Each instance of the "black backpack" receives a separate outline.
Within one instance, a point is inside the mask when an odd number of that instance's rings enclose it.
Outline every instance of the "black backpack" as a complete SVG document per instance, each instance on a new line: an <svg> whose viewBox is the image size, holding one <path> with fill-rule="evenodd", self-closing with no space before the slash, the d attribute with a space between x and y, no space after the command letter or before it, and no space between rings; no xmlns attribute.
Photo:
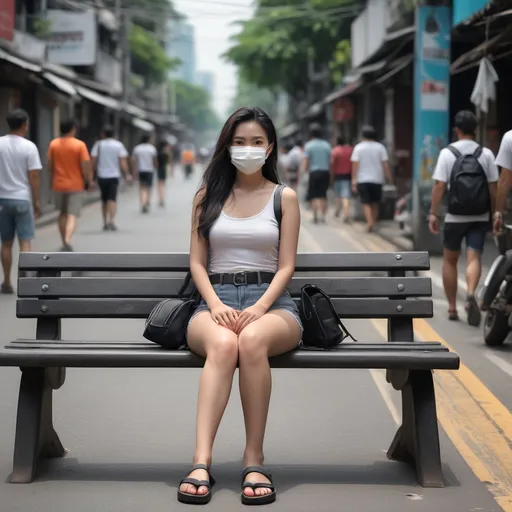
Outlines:
<svg viewBox="0 0 512 512"><path fill-rule="evenodd" d="M454 146L450 145L446 148L452 152L456 159L452 169L449 186L448 197L448 213L455 215L480 215L488 213L490 209L490 199L489 186L487 176L481 164L478 159L482 153L482 147L478 146L474 153L463 155Z"/></svg>

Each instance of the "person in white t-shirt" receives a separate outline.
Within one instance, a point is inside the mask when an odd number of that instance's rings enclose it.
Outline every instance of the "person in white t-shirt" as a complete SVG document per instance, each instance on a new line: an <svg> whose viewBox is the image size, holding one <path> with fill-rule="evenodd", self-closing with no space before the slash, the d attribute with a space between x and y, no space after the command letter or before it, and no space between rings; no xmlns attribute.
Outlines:
<svg viewBox="0 0 512 512"><path fill-rule="evenodd" d="M391 183L392 177L389 164L389 158L385 146L376 140L376 132L374 128L370 126L364 126L362 132L363 140L355 146L351 156L352 166L352 188L354 192L359 194L360 200L363 206L363 211L367 224L367 231L372 232L378 219L380 204L382 196L382 187L385 182L386 176Z"/></svg>
<svg viewBox="0 0 512 512"><path fill-rule="evenodd" d="M0 289L1 293L10 294L14 292L11 280L12 252L15 235L18 239L20 252L26 252L31 250L31 240L35 237L34 217L41 216L40 189L40 171L42 167L39 153L35 144L25 138L28 129L29 117L24 110L16 109L7 116L7 123L11 133L0 138L0 223L1 259L4 276Z"/></svg>
<svg viewBox="0 0 512 512"><path fill-rule="evenodd" d="M494 215L494 230L496 234L501 234L503 230L503 216L507 206L507 202L510 190L512 187L512 129L504 134L500 146L498 154L496 158L496 165L501 167L501 173L499 178L496 202L496 209Z"/></svg>
<svg viewBox="0 0 512 512"><path fill-rule="evenodd" d="M492 151L487 148L482 148L474 139L478 124L475 114L470 111L461 111L455 116L454 125L458 140L448 147L441 150L433 176L435 183L433 188L429 224L431 232L437 235L440 231L437 211L445 194L448 193L448 201L451 205L449 185L451 181L453 169L458 159L455 155L458 151L459 159L472 154L483 171L488 184L488 211L477 215L461 215L448 212L445 217L443 236L444 253L443 258L443 282L449 305L448 318L455 321L459 319L456 304L458 277L457 267L463 240L466 245L466 262L467 298L465 306L469 325L479 326L481 319L481 313L475 297L475 293L481 276L481 258L490 224L491 213L494 209L497 188L498 172ZM477 207L474 198L468 208L472 211ZM469 165L473 165L469 156Z"/></svg>
<svg viewBox="0 0 512 512"><path fill-rule="evenodd" d="M153 179L155 170L158 166L158 154L155 146L150 143L151 138L149 134L144 134L141 138L141 143L134 148L132 154L132 164L137 173L140 185L140 199L142 211L144 213L149 213L150 197L150 193L153 183Z"/></svg>
<svg viewBox="0 0 512 512"><path fill-rule="evenodd" d="M94 145L91 152L92 162L93 167L96 171L98 185L101 191L102 211L104 225L103 228L106 231L113 231L117 230L115 222L115 218L117 210L117 197L119 182L122 172L128 184L132 182L132 178L129 172L128 161L128 152L122 142L114 138L114 128L108 125L103 128L101 140L97 141Z"/></svg>

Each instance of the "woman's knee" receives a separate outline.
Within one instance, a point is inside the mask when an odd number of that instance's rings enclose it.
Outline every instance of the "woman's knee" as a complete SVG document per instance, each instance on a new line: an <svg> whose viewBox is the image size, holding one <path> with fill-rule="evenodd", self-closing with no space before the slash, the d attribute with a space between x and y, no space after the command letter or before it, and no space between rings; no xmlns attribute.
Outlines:
<svg viewBox="0 0 512 512"><path fill-rule="evenodd" d="M238 338L239 354L240 361L254 362L261 358L267 358L267 347L262 336L261 331L254 326L250 324L241 332Z"/></svg>
<svg viewBox="0 0 512 512"><path fill-rule="evenodd" d="M236 367L238 359L238 339L235 333L227 329L219 329L217 335L211 339L206 348L206 352L207 360L215 364L223 365L225 367Z"/></svg>

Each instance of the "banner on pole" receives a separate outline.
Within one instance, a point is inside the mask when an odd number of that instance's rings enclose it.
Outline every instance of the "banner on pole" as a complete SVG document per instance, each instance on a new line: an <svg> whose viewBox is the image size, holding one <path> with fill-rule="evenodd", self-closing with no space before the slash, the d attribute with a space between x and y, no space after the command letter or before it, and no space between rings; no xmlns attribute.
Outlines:
<svg viewBox="0 0 512 512"><path fill-rule="evenodd" d="M451 8L446 6L419 5L416 10L415 72L414 125L414 180L422 188L431 186L433 173L440 150L449 143L450 52L451 40Z"/></svg>

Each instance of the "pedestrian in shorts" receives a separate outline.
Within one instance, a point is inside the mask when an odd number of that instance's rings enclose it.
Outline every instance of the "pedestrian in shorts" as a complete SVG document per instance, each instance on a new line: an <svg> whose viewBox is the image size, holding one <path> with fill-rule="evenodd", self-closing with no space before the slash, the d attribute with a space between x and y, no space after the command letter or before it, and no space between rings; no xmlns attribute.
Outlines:
<svg viewBox="0 0 512 512"><path fill-rule="evenodd" d="M358 193L362 204L368 232L372 232L378 220L380 205L382 197L382 190L386 177L391 184L392 178L389 163L389 158L385 146L376 140L376 132L374 128L370 126L364 126L362 132L362 136L363 140L355 146L351 158L353 167L352 172L352 188L354 193Z"/></svg>
<svg viewBox="0 0 512 512"><path fill-rule="evenodd" d="M4 277L0 289L0 293L10 294L14 292L11 279L13 239L17 236L20 252L31 252L31 242L34 237L34 217L38 218L41 214L40 189L40 171L42 167L39 153L35 144L25 138L29 123L29 115L23 110L17 109L9 113L6 120L10 131L7 135L0 137L0 218L1 260Z"/></svg>
<svg viewBox="0 0 512 512"><path fill-rule="evenodd" d="M142 136L140 144L133 149L132 156L132 162L133 168L136 172L139 180L140 188L140 200L142 213L148 213L150 205L150 197L154 176L155 170L158 166L158 156L157 151L154 145L150 143L150 135L146 134Z"/></svg>
<svg viewBox="0 0 512 512"><path fill-rule="evenodd" d="M122 142L118 140L114 137L114 130L112 126L108 125L103 128L101 140L95 143L91 152L93 166L96 170L97 180L101 192L103 227L104 231L113 231L117 230L115 219L117 211L117 198L119 183L122 174L128 183L132 183L132 177L129 172L128 159L128 152Z"/></svg>
<svg viewBox="0 0 512 512"><path fill-rule="evenodd" d="M440 152L433 178L435 182L432 193L431 209L429 219L429 226L432 233L439 234L438 208L445 194L447 195L447 212L444 220L443 241L444 248L443 263L443 282L448 302L448 319L455 321L459 319L457 308L458 262L463 241L466 246L466 268L467 298L465 304L468 324L477 327L481 321L481 313L475 297L475 293L481 276L481 259L490 225L491 215L495 208L498 176L498 171L492 151L481 146L474 140L478 124L476 116L470 111L461 111L456 116L454 122L455 130L458 140Z"/></svg>
<svg viewBox="0 0 512 512"><path fill-rule="evenodd" d="M76 138L76 125L74 120L64 120L60 126L61 136L55 139L50 143L48 151L48 169L56 207L59 212L58 225L62 243L62 251L72 252L71 240L76 229L77 219L80 215L84 198L84 193L92 178L92 171L89 153L84 142Z"/></svg>

